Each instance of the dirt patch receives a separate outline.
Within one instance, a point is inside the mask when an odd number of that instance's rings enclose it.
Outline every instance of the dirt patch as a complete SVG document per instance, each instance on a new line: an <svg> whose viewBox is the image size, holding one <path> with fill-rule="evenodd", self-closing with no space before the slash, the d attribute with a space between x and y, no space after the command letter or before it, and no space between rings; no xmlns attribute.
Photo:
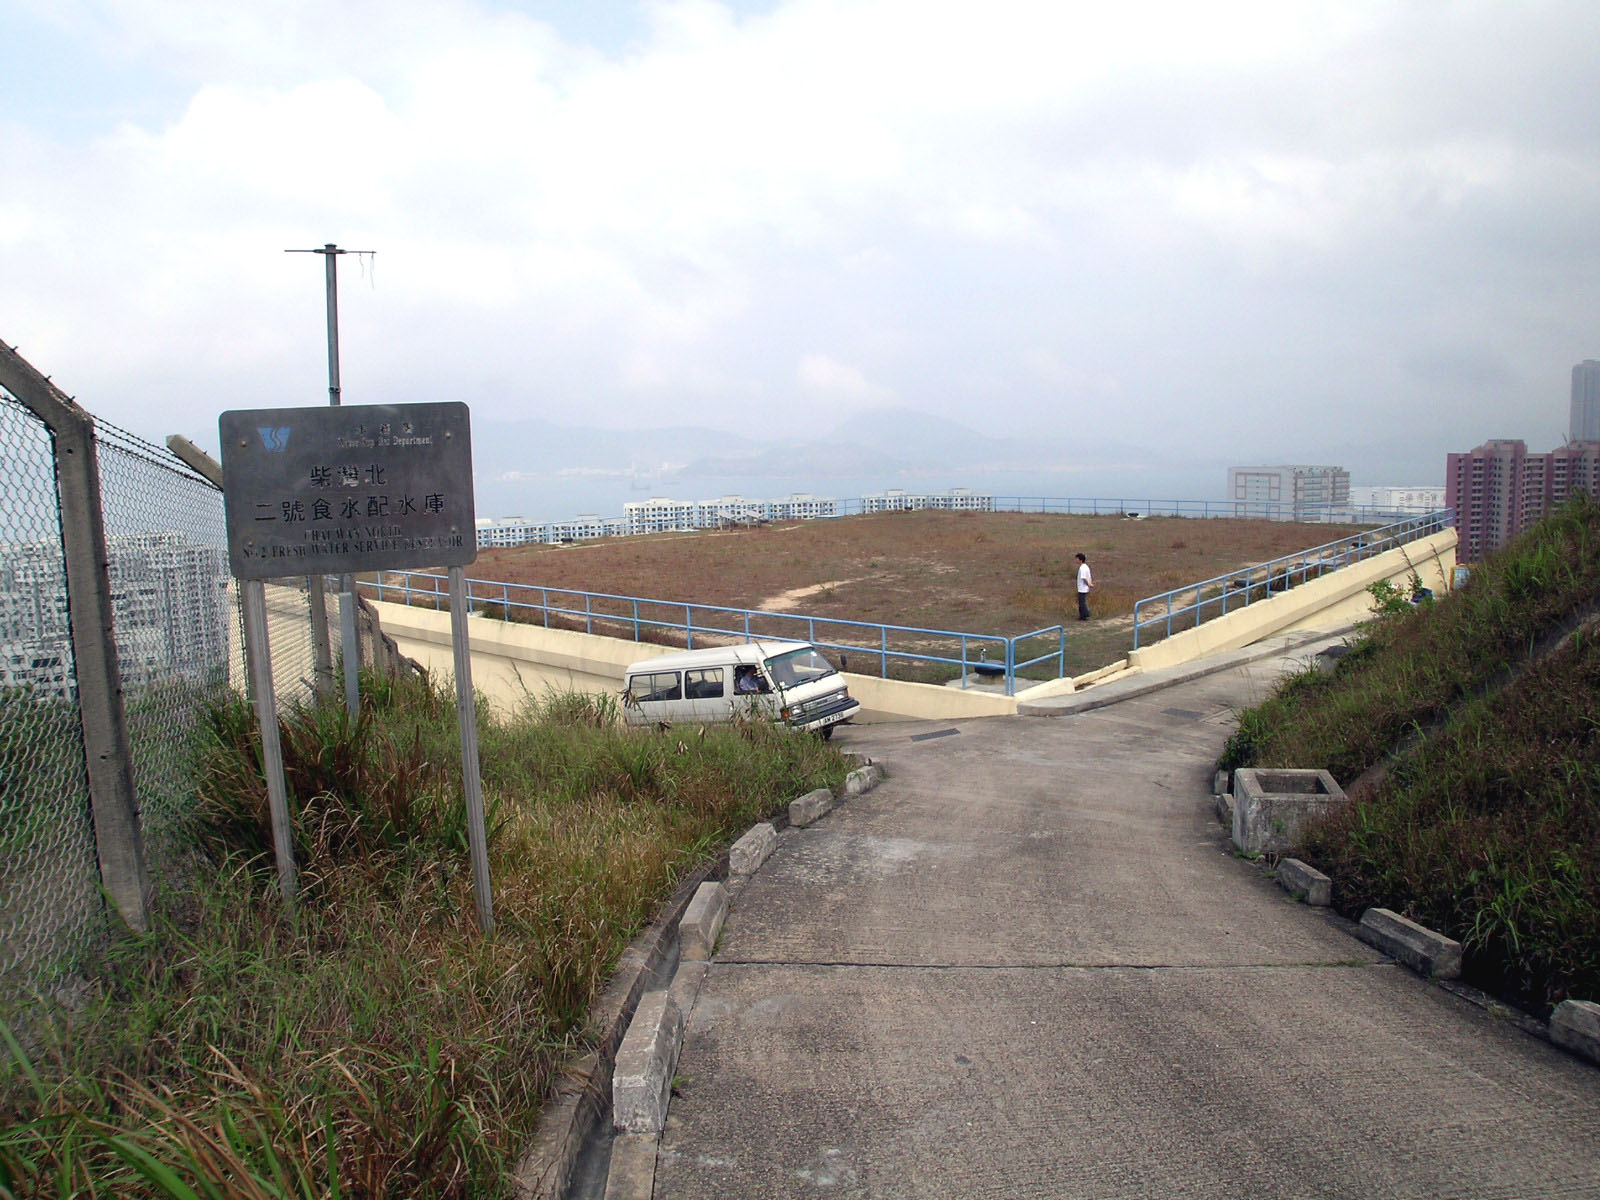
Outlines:
<svg viewBox="0 0 1600 1200"><path fill-rule="evenodd" d="M791 589L766 598L753 606L761 611L776 612L792 612L799 603L827 590L848 585L858 581L852 580L834 580L819 584L807 585Z"/></svg>

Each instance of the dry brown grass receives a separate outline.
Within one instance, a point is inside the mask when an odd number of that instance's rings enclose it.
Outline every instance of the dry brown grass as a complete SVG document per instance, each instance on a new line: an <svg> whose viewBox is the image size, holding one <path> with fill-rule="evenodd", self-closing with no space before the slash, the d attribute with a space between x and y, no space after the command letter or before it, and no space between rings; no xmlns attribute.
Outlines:
<svg viewBox="0 0 1600 1200"><path fill-rule="evenodd" d="M923 511L784 523L761 528L613 539L564 547L538 546L485 550L469 573L480 579L752 609L762 608L876 623L1014 634L1076 616L1074 553L1086 553L1097 583L1093 606L1097 617L1128 616L1137 599L1342 537L1355 527L1232 520ZM800 589L816 589L781 604L768 602Z"/></svg>
<svg viewBox="0 0 1600 1200"><path fill-rule="evenodd" d="M1074 674L1112 662L1131 646L1131 611L1136 600L1340 538L1356 527L1238 520L923 511L783 523L761 528L610 539L562 547L533 546L483 551L470 573L481 580L743 609L795 613L831 622L847 621L1008 636L1065 623L1069 630L1066 670ZM1090 624L1076 622L1075 553L1086 553L1097 579ZM959 643L917 635L896 635L896 649L960 656ZM818 624L813 640L872 649L844 626ZM900 663L896 676L931 680L949 676L952 669ZM770 623L765 636L807 637L804 626ZM658 629L645 637L667 644L680 644ZM655 608L649 616L672 621L671 613Z"/></svg>

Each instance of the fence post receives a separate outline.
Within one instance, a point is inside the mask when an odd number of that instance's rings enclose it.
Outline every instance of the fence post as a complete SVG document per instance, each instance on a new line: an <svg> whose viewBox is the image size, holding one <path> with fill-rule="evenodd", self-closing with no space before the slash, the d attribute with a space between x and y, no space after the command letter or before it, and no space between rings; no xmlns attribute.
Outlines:
<svg viewBox="0 0 1600 1200"><path fill-rule="evenodd" d="M93 418L4 343L0 345L0 384L46 424L53 436L65 568L69 598L69 620L97 856L103 885L124 922L137 932L148 929L151 894L145 863L116 645Z"/></svg>
<svg viewBox="0 0 1600 1200"><path fill-rule="evenodd" d="M326 701L334 694L334 675L330 636L330 629L327 617L325 579L321 574L314 574L308 577L308 586L314 661L314 689L319 700Z"/></svg>

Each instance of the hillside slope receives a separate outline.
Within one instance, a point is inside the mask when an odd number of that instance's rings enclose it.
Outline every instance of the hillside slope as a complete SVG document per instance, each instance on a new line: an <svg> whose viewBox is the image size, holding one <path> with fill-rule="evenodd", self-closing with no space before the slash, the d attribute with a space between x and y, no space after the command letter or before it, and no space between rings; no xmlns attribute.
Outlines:
<svg viewBox="0 0 1600 1200"><path fill-rule="evenodd" d="M1288 680L1274 697L1244 714L1219 766L1321 767L1330 771L1353 797L1349 808L1308 831L1299 854L1335 879L1335 904L1350 917L1373 905L1395 909L1464 943L1469 980L1538 1012L1569 998L1600 997L1600 620L1600 505L1582 496L1476 568L1467 586L1434 604L1374 620L1331 673L1311 669Z"/></svg>

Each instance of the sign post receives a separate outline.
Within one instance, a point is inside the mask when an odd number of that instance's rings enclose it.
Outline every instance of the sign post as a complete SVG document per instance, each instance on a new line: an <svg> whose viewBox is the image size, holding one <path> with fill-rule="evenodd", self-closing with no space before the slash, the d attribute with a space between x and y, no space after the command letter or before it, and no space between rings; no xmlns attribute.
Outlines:
<svg viewBox="0 0 1600 1200"><path fill-rule="evenodd" d="M468 605L463 566L476 559L469 414L466 404L449 402L228 411L220 416L228 547L233 574L248 584L288 576L447 567L451 574L451 613L469 839L480 929L491 934L493 921L466 621ZM273 820L281 883L286 900L292 900L294 874L286 805L273 804ZM253 671L264 746L278 743L270 674L263 645L263 669ZM282 790L281 760L276 787Z"/></svg>
<svg viewBox="0 0 1600 1200"><path fill-rule="evenodd" d="M285 251L289 253L315 253L324 256L325 266L329 393L329 406L338 407L341 403L339 360L337 282L337 261L339 256L349 253L372 255L371 251L344 251L332 242L319 249ZM342 642L345 648L343 669L347 709L353 720L359 713L359 637L353 581L347 572L339 577L339 606ZM312 599L320 600L320 585L314 585L313 590L319 594Z"/></svg>

